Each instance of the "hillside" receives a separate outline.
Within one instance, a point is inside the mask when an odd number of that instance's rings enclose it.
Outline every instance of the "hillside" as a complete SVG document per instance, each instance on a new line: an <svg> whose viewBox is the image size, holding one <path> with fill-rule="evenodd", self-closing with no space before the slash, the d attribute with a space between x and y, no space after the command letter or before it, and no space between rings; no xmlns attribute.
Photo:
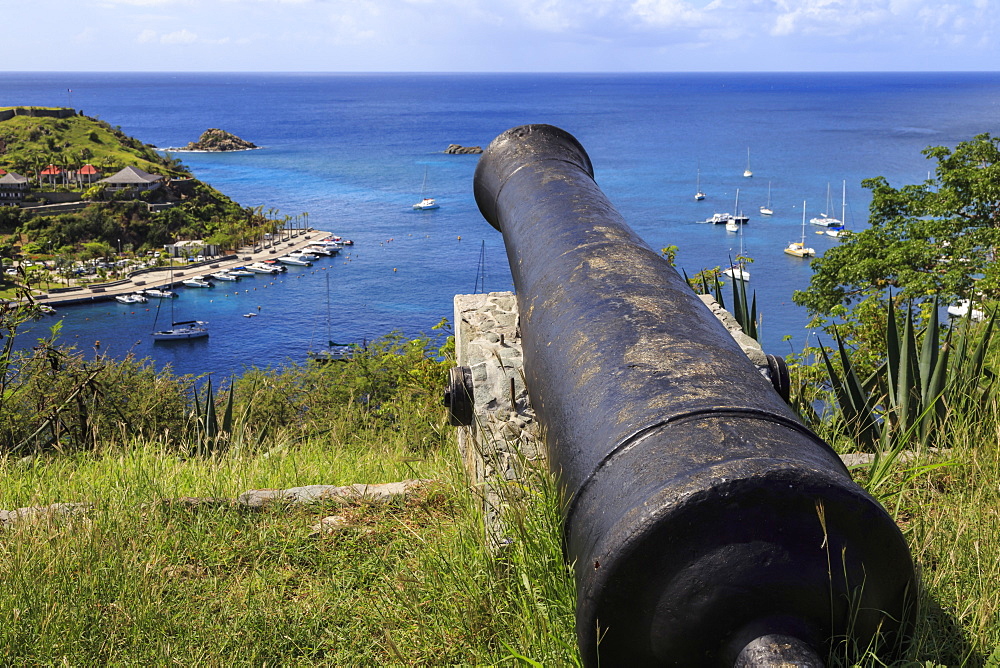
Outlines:
<svg viewBox="0 0 1000 668"><path fill-rule="evenodd" d="M119 128L69 109L48 108L0 107L0 169L27 177L31 188L24 198L23 207L35 207L48 201L80 202L69 211L41 208L30 211L14 206L0 206L0 256L12 258L39 255L46 248L68 259L77 259L87 244L102 243L104 256L119 248L135 252L161 249L163 245L179 239L202 239L230 250L280 228L284 221L264 217L259 210L246 209L210 186L195 179L180 161L160 155L154 147L122 132ZM142 191L113 190L96 181L111 175L128 166L165 178L162 186ZM98 174L89 181L72 176L86 165L92 165ZM42 172L51 164L65 171L56 177L45 177Z"/></svg>
<svg viewBox="0 0 1000 668"><path fill-rule="evenodd" d="M104 121L78 114L65 117L37 116L18 114L0 122L0 168L27 176L36 176L48 163L73 170L89 163L104 171L115 171L129 165L138 167L148 172L174 176L191 176L183 166L158 154L151 145L145 144ZM5 111L24 108L14 107L0 107L0 119ZM50 109L41 111L64 112L72 110Z"/></svg>

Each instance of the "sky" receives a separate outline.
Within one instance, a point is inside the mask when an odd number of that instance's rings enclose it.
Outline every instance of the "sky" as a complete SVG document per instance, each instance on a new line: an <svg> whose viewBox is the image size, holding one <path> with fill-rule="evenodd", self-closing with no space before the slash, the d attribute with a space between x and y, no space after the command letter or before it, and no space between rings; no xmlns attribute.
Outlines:
<svg viewBox="0 0 1000 668"><path fill-rule="evenodd" d="M266 71L289 72L525 72L872 71L1000 70L1000 0L0 0L4 18L0 47L4 71Z"/></svg>

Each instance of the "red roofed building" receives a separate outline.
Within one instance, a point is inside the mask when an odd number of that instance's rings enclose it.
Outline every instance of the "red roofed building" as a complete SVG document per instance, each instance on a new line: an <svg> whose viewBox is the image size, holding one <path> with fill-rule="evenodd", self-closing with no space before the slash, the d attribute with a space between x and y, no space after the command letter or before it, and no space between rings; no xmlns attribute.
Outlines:
<svg viewBox="0 0 1000 668"><path fill-rule="evenodd" d="M101 174L99 170L91 164L88 163L75 172L75 178L77 182L81 184L85 183L89 184L97 181Z"/></svg>
<svg viewBox="0 0 1000 668"><path fill-rule="evenodd" d="M64 181L64 170L61 168L50 163L45 169L40 172L40 181L45 181L50 184L54 184L59 180L58 177L63 176Z"/></svg>

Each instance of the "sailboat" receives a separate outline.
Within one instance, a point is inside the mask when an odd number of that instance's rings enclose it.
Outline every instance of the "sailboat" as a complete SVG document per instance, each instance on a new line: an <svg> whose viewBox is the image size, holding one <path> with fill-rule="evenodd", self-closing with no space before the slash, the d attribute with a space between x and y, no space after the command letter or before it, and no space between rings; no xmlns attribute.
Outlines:
<svg viewBox="0 0 1000 668"><path fill-rule="evenodd" d="M739 207L739 187L736 190L736 198L734 208L735 213L733 215L729 220L739 225L745 224L749 222L749 216L743 214Z"/></svg>
<svg viewBox="0 0 1000 668"><path fill-rule="evenodd" d="M770 207L771 184L769 181L768 188L768 194L767 201L766 205L760 207L759 210L762 215L772 215L773 211Z"/></svg>
<svg viewBox="0 0 1000 668"><path fill-rule="evenodd" d="M842 190L842 202L841 225L836 227L829 227L825 232L825 234L836 238L844 235L846 231L845 227L846 223L846 180L844 180Z"/></svg>
<svg viewBox="0 0 1000 668"><path fill-rule="evenodd" d="M330 282L328 273L326 276L326 299L327 343L327 348L322 350L315 351L311 350L307 352L307 356L312 360L317 362L346 361L350 356L353 346L350 344L337 343L332 340L330 331L331 323Z"/></svg>
<svg viewBox="0 0 1000 668"><path fill-rule="evenodd" d="M697 173L696 192L695 196L695 200L698 201L704 200L706 196L704 192L700 189L700 167Z"/></svg>
<svg viewBox="0 0 1000 668"><path fill-rule="evenodd" d="M170 299L171 327L163 330L155 330L156 320L154 318L154 329L152 336L154 342L209 337L209 332L206 326L208 322L199 320L179 321L174 321L174 300ZM171 262L170 279L170 285L173 285L172 274L173 266ZM162 300L157 306L156 318L158 318Z"/></svg>
<svg viewBox="0 0 1000 668"><path fill-rule="evenodd" d="M411 207L416 210L430 210L439 208L439 207L434 198L430 198L425 196L427 173L427 169L425 166L425 172L421 192L422 200Z"/></svg>
<svg viewBox="0 0 1000 668"><path fill-rule="evenodd" d="M747 282L750 280L750 273L746 268L746 257L744 256L743 241L743 233L740 236L740 252L735 263L731 262L730 267L722 271L722 273L732 279Z"/></svg>
<svg viewBox="0 0 1000 668"><path fill-rule="evenodd" d="M824 212L820 216L810 219L810 223L814 225L829 227L838 227L842 225L842 221ZM827 203L827 213L832 209L832 202L830 192L830 185L828 182Z"/></svg>
<svg viewBox="0 0 1000 668"><path fill-rule="evenodd" d="M747 153L747 166L743 174L744 177L752 177L753 173L750 168L750 149L748 146Z"/></svg>
<svg viewBox="0 0 1000 668"><path fill-rule="evenodd" d="M784 250L785 253L798 257L810 257L815 256L815 249L805 247L804 241L805 237L806 215L806 202L804 199L803 205L801 242L791 242Z"/></svg>

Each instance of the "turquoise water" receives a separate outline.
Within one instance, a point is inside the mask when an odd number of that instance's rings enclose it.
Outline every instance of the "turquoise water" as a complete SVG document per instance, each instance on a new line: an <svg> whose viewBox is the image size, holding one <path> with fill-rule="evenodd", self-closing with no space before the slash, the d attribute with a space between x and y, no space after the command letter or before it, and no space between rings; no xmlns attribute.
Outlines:
<svg viewBox="0 0 1000 668"><path fill-rule="evenodd" d="M839 215L841 182L847 183L847 222L852 228L864 225L869 200L860 180L881 174L897 185L922 181L933 166L919 152L928 145L953 145L980 132L995 132L1000 86L999 74L795 74L490 75L0 73L0 104L68 105L103 119L145 142L162 147L186 145L209 127L220 127L264 148L231 154L177 153L200 178L242 203L294 216L307 212L309 225L356 240L348 254L305 269L293 268L277 281L258 277L208 291L188 290L176 301L177 317L210 320L210 339L155 347L149 338L155 310L108 303L60 309L64 339L90 351L98 340L102 352L120 357L130 351L180 372L238 373L246 365L266 366L299 359L328 340L368 340L395 329L416 336L449 315L454 293L474 291L481 252L485 257L487 291L512 289L501 236L481 219L471 193L477 155L442 155L448 143L486 146L498 133L522 123L552 123L576 135L591 156L599 185L633 228L654 248L678 245L677 265L691 274L705 267L723 265L739 250L739 239L719 226L697 224L716 211L731 211L739 187L741 208L752 217L744 236L745 252L754 257L752 286L762 310L764 349L781 355L806 343L806 313L790 303L792 291L809 284L809 263L783 254L783 247L800 236L803 199L810 217L826 210L827 183L834 192L834 212ZM438 211L413 212L426 173L428 194L441 202ZM807 243L821 252L838 242L807 228ZM769 220L756 215L770 184L773 215ZM693 200L698 168L706 201ZM754 177L743 179L749 146ZM330 284L331 319L327 319L327 276ZM241 317L260 306L260 318Z"/></svg>

